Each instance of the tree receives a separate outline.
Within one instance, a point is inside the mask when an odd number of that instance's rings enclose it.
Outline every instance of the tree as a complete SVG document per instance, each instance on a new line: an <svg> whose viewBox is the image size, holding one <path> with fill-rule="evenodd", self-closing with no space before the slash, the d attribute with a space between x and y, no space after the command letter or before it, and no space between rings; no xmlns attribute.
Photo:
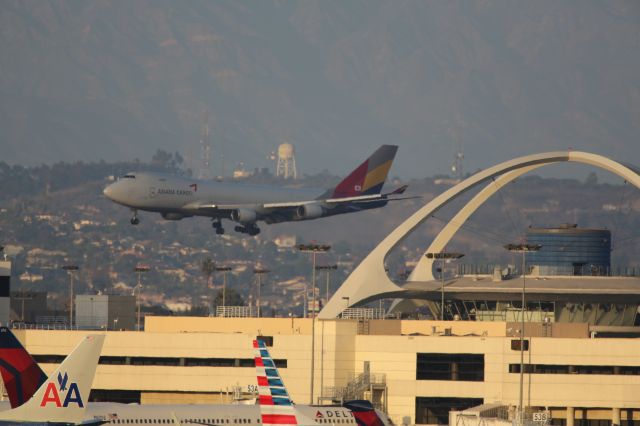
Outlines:
<svg viewBox="0 0 640 426"><path fill-rule="evenodd" d="M211 288L212 285L211 280L212 275L215 270L215 263L209 256L202 261L201 269L202 273L206 276L207 280L206 284L206 288Z"/></svg>
<svg viewBox="0 0 640 426"><path fill-rule="evenodd" d="M227 288L225 296L225 306L244 306L245 302L242 296L235 289L231 288ZM222 306L222 292L220 289L215 296L214 303L215 306Z"/></svg>

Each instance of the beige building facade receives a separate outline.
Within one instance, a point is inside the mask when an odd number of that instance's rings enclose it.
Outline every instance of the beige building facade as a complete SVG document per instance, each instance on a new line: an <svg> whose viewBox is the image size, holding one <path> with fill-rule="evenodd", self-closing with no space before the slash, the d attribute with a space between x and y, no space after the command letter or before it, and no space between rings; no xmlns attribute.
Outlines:
<svg viewBox="0 0 640 426"><path fill-rule="evenodd" d="M315 325L314 393L313 402L328 402L331 396L338 398L347 386L352 386L367 373L368 380L358 396L368 398L387 411L395 424L446 424L449 410L459 410L484 403L499 403L516 406L519 398L520 356L512 323L493 322L370 320L318 320ZM312 329L312 320L297 318L223 318L147 317L145 332L108 331L94 386L93 399L105 400L138 401L144 403L226 403L239 396L250 397L249 387L256 382L251 343L256 336L265 336L294 402L306 404L310 402ZM581 324L529 324L525 329L529 346L524 353L524 404L538 410L550 410L554 424L601 426L616 424L633 425L630 421L640 422L640 338L600 338ZM88 331L16 330L16 335L49 373Z"/></svg>

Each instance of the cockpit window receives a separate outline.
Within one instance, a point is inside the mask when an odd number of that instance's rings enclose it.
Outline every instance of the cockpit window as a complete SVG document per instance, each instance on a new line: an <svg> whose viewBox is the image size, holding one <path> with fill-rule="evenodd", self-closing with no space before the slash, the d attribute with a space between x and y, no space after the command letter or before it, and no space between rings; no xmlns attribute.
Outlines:
<svg viewBox="0 0 640 426"><path fill-rule="evenodd" d="M135 175L131 174L127 174L122 177L125 178L135 179Z"/></svg>

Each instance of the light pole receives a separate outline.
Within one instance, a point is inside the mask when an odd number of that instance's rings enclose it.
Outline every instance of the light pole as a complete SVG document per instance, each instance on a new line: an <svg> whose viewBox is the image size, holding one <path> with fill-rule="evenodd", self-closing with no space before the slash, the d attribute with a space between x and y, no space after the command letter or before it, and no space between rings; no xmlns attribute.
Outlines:
<svg viewBox="0 0 640 426"><path fill-rule="evenodd" d="M336 270L338 265L334 264L332 265L321 265L315 266L315 270L325 270L326 272L326 302L328 302L329 298L329 290L330 274L331 270Z"/></svg>
<svg viewBox="0 0 640 426"><path fill-rule="evenodd" d="M324 322L322 322L321 341L321 374L320 383L321 401L324 397ZM319 265L314 268L317 270L326 270L326 302L330 301L329 300L329 294L330 272L332 270L336 270L338 265L335 264L331 265Z"/></svg>
<svg viewBox="0 0 640 426"><path fill-rule="evenodd" d="M150 271L150 266L146 265L139 264L134 267L134 270L137 274L138 278L137 285L137 290L138 288L136 303L137 301L137 331L141 331L141 303L140 299L141 287L141 277L142 273Z"/></svg>
<svg viewBox="0 0 640 426"><path fill-rule="evenodd" d="M311 368L310 393L310 404L313 404L314 390L314 375L315 371L314 367L315 357L315 326L316 308L315 285L316 257L317 253L323 253L328 251L331 247L330 245L322 244L299 244L298 249L302 252L312 254L312 260L313 264L312 273L312 304L313 308L312 319L312 325ZM306 292L305 290L305 302L306 300ZM306 309L303 310L306 314Z"/></svg>
<svg viewBox="0 0 640 426"><path fill-rule="evenodd" d="M223 315L227 316L225 312L224 312L226 304L226 290L227 276L227 272L231 271L233 267L225 266L215 266L214 269L217 272L222 272L223 274L223 286L222 299Z"/></svg>
<svg viewBox="0 0 640 426"><path fill-rule="evenodd" d="M443 252L430 253L426 253L426 257L430 259L440 259L441 261L440 276L441 274L441 309L440 316L441 321L444 321L445 285L444 270L445 260L452 259L458 259L462 258L465 254L453 252Z"/></svg>
<svg viewBox="0 0 640 426"><path fill-rule="evenodd" d="M254 267L253 273L257 276L257 299L256 297L257 314L259 319L261 316L260 298L261 296L261 276L264 274L271 272L269 269L262 268L258 267Z"/></svg>
<svg viewBox="0 0 640 426"><path fill-rule="evenodd" d="M71 265L66 265L62 266L62 269L67 271L70 278L70 288L69 295L70 299L69 312L69 322L70 328L73 328L73 309L74 287L74 278L75 274L79 269L78 265L73 265L69 264Z"/></svg>
<svg viewBox="0 0 640 426"><path fill-rule="evenodd" d="M521 314L520 337L520 371L519 394L519 404L518 408L519 422L521 426L524 422L523 392L524 386L524 333L526 296L526 253L538 251L542 248L542 245L536 244L524 244L510 244L504 245L504 248L509 251L515 253L522 253L522 277Z"/></svg>

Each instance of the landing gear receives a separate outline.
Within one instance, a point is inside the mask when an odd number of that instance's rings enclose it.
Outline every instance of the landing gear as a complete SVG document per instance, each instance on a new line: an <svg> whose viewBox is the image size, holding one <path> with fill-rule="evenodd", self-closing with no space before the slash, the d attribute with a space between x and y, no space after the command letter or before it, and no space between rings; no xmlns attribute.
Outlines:
<svg viewBox="0 0 640 426"><path fill-rule="evenodd" d="M258 235L260 232L260 228L259 228L254 224L249 224L251 225L240 226L236 226L234 229L236 232L248 234L248 235L253 236Z"/></svg>
<svg viewBox="0 0 640 426"><path fill-rule="evenodd" d="M212 227L214 228L217 235L221 235L224 234L225 231L223 227L220 219L214 219L212 222Z"/></svg>
<svg viewBox="0 0 640 426"><path fill-rule="evenodd" d="M137 216L137 212L135 209L133 212L133 216L130 221L131 224L133 225L137 225L141 222L140 221Z"/></svg>

